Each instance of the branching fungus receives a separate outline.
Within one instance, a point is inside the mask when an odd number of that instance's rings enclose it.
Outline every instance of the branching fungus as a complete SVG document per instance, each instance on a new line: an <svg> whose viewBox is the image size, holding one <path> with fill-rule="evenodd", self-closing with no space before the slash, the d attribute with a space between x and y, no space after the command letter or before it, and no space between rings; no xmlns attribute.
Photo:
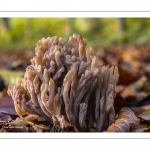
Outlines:
<svg viewBox="0 0 150 150"><path fill-rule="evenodd" d="M97 131L103 131L105 124L111 125L115 118L115 113L113 105L116 94L115 89L118 79L119 75L117 66L108 66L99 67L97 57L92 48L86 48L86 40L80 35L73 34L68 41L62 38L54 37L43 38L37 42L37 46L35 49L35 55L31 61L32 64L26 68L26 70L23 81L18 78L14 86L10 85L8 89L8 94L13 98L16 111L21 118L25 115L35 115L40 116L37 118L43 118L53 124L65 128L71 125L75 127L80 131L90 131L91 128L93 128Z"/></svg>

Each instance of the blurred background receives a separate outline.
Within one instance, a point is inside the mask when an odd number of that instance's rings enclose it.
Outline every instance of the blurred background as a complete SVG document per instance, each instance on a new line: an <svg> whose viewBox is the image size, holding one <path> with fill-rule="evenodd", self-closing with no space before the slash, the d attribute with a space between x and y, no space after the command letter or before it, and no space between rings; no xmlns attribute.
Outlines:
<svg viewBox="0 0 150 150"><path fill-rule="evenodd" d="M138 46L145 45L149 45L150 25L150 18L0 18L0 51L12 51L16 50L21 51L34 49L36 42L43 37L53 36L57 35L66 38L73 33L79 33L83 35L87 40L89 45L93 47L98 48L102 47L104 48L109 47L113 45L117 46L122 45L134 45Z"/></svg>
<svg viewBox="0 0 150 150"><path fill-rule="evenodd" d="M10 113L15 113L12 99L7 94L7 88L9 84L14 84L17 76L23 78L26 66L30 65L30 60L34 55L34 50L36 46L36 42L42 38L45 37L45 38L55 36L62 37L68 39L70 35L74 33L81 34L87 41L87 47L93 47L96 52L97 52L99 60L99 65L102 66L108 64L112 65L113 64L118 65L120 77L116 90L117 94L115 101L115 109L117 113L122 107L130 107L134 111L136 115L143 117L145 119L150 120L150 18L0 18L0 110L9 112ZM0 112L0 119L8 119L10 116L2 112Z"/></svg>

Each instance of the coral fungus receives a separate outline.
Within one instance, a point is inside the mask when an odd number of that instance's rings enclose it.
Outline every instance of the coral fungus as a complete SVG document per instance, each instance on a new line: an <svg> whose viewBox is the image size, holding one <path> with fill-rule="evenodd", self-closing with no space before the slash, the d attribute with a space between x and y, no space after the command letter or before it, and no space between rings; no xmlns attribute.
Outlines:
<svg viewBox="0 0 150 150"><path fill-rule="evenodd" d="M73 36L70 36L68 41L60 37L55 36L53 37L43 38L37 42L37 46L35 49L35 56L31 60L31 65L27 67L23 80L17 78L16 85L10 85L8 89L8 94L13 98L15 107L17 113L20 117L24 117L26 115L33 118L44 119L50 122L51 124L60 126L61 128L65 128L72 125L80 131L90 131L91 127L97 131L102 131L115 120L115 113L113 105L116 94L115 89L118 79L119 75L117 66L113 66L109 67L109 65L101 67L98 64L98 60L96 54L92 48L86 48L86 40L80 35L73 34Z"/></svg>

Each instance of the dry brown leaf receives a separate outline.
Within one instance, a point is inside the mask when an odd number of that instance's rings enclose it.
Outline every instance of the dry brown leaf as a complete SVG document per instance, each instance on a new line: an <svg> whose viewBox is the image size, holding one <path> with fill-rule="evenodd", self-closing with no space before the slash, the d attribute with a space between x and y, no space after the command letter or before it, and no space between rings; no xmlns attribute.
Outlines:
<svg viewBox="0 0 150 150"><path fill-rule="evenodd" d="M121 93L125 88L125 86L121 85L117 85L116 88L116 93Z"/></svg>
<svg viewBox="0 0 150 150"><path fill-rule="evenodd" d="M3 125L1 130L0 131L1 132L35 132L34 128L24 119L20 118L18 118L14 121L6 123Z"/></svg>
<svg viewBox="0 0 150 150"><path fill-rule="evenodd" d="M128 87L126 87L120 95L125 99L128 100L128 99L131 100L136 100L136 95L134 91L133 91Z"/></svg>
<svg viewBox="0 0 150 150"><path fill-rule="evenodd" d="M144 110L142 107L135 106L133 106L129 108L135 113L136 117L137 116L145 111Z"/></svg>
<svg viewBox="0 0 150 150"><path fill-rule="evenodd" d="M120 108L126 107L126 100L121 96L119 95L121 94L117 94L115 100L114 99L114 104L115 112L117 113L122 109Z"/></svg>
<svg viewBox="0 0 150 150"><path fill-rule="evenodd" d="M127 86L123 89L123 86L118 86L117 90L119 90L117 91L121 93L120 94L124 99L129 100L137 100L135 101L139 102L143 100L149 96L149 85L150 85L148 80L147 77L143 76L141 78L131 84Z"/></svg>
<svg viewBox="0 0 150 150"><path fill-rule="evenodd" d="M119 73L120 75L118 84L120 84L127 85L132 83L133 82L137 81L138 79L139 78L131 74L125 70L120 66L118 66Z"/></svg>
<svg viewBox="0 0 150 150"><path fill-rule="evenodd" d="M125 107L121 109L119 113L117 118L113 124L109 126L106 132L136 132L136 131L139 127L139 123L140 121L135 115L131 109Z"/></svg>
<svg viewBox="0 0 150 150"><path fill-rule="evenodd" d="M14 113L15 115L15 111L13 101L11 97L9 95L8 97L7 90L8 89L4 89L2 95L2 97L0 99L0 119L4 121L7 121L11 119L10 115L1 113L1 111L5 111L9 113Z"/></svg>
<svg viewBox="0 0 150 150"><path fill-rule="evenodd" d="M140 120L140 124L138 130L137 128L137 132L150 132L150 120L143 119L142 117L138 117Z"/></svg>
<svg viewBox="0 0 150 150"><path fill-rule="evenodd" d="M79 132L74 126L70 126L68 127L63 129L58 126L53 126L50 130L50 132Z"/></svg>
<svg viewBox="0 0 150 150"><path fill-rule="evenodd" d="M4 123L1 130L0 131L1 132L48 132L50 131L50 127L49 123L48 126L46 121L46 123L44 122L38 122L37 120L33 120L33 122L27 120L23 118L17 118L16 120L9 122Z"/></svg>
<svg viewBox="0 0 150 150"><path fill-rule="evenodd" d="M140 117L146 120L149 120L150 122L150 105L145 105L147 106L142 106L141 109L144 109L142 110L144 111L139 114L138 113L138 117Z"/></svg>

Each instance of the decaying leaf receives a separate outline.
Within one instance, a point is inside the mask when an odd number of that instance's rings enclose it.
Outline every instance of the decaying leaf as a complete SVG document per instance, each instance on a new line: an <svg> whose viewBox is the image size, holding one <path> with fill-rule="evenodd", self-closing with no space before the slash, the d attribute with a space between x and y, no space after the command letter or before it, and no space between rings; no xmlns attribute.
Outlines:
<svg viewBox="0 0 150 150"><path fill-rule="evenodd" d="M118 66L118 69L120 76L118 83L118 84L122 84L127 85L132 83L133 82L137 81L138 80L138 76L137 78L136 76L131 74L124 69L120 66Z"/></svg>
<svg viewBox="0 0 150 150"><path fill-rule="evenodd" d="M50 122L42 121L34 120L30 120L30 121L26 119L26 117L24 118L17 118L16 120L9 122L3 122L3 124L0 124L0 130L1 128L0 132L78 132L78 131L75 127L71 125L65 128L63 128L63 129L56 125L57 126L53 126L48 123Z"/></svg>
<svg viewBox="0 0 150 150"><path fill-rule="evenodd" d="M137 132L150 132L150 120L147 120L141 117L137 117L140 119L140 124L138 130L137 128Z"/></svg>
<svg viewBox="0 0 150 150"><path fill-rule="evenodd" d="M150 93L149 89L150 85L148 78L145 76L143 76L136 81L131 84L130 84L126 86L120 85L116 87L117 94L119 94L122 98L126 100L127 104L126 106L129 106L127 107L142 105L140 104L145 103L149 104L150 103L148 99L149 99Z"/></svg>
<svg viewBox="0 0 150 150"><path fill-rule="evenodd" d="M145 111L142 107L136 106L131 106L133 107L129 107L135 114L137 116L144 112Z"/></svg>
<svg viewBox="0 0 150 150"><path fill-rule="evenodd" d="M121 97L127 100L136 100L136 95L134 91L133 91L127 86L122 92L120 95L121 95Z"/></svg>
<svg viewBox="0 0 150 150"><path fill-rule="evenodd" d="M1 120L6 121L11 120L11 119L10 115L5 113L6 114L2 113L1 112L5 112L4 111L11 114L15 114L15 111L13 101L11 97L9 95L8 97L7 90L8 89L4 89L2 93L2 97L0 98L0 118Z"/></svg>
<svg viewBox="0 0 150 150"><path fill-rule="evenodd" d="M147 106L143 106L140 108L144 110L139 114L138 113L138 117L140 117L146 120L149 120L150 122L150 105L145 105Z"/></svg>
<svg viewBox="0 0 150 150"><path fill-rule="evenodd" d="M4 111L0 110L0 112L1 114L10 116L12 120L14 120L18 117L20 117L15 113L11 113Z"/></svg>
<svg viewBox="0 0 150 150"><path fill-rule="evenodd" d="M3 124L2 129L1 128L0 132L42 132L49 131L50 127L50 125L48 125L44 122L38 122L37 120L33 120L32 122L27 120L24 118L17 118L16 120L9 122L5 122L7 123Z"/></svg>
<svg viewBox="0 0 150 150"><path fill-rule="evenodd" d="M1 130L0 131L1 132L35 132L34 128L24 119L20 118L18 118L14 121L6 123L3 125Z"/></svg>
<svg viewBox="0 0 150 150"><path fill-rule="evenodd" d="M46 132L79 132L74 126L70 126L66 128L63 128L63 129L58 126L54 126L50 129L51 130Z"/></svg>
<svg viewBox="0 0 150 150"><path fill-rule="evenodd" d="M137 132L150 132L150 105L145 105L147 106L137 107L131 107L130 109L134 110L133 111L140 120L140 124L138 130L137 128Z"/></svg>
<svg viewBox="0 0 150 150"><path fill-rule="evenodd" d="M114 104L115 112L117 113L122 109L120 108L126 107L126 100L121 96L119 95L121 94L117 94L115 100L114 99Z"/></svg>
<svg viewBox="0 0 150 150"><path fill-rule="evenodd" d="M117 118L114 123L109 126L106 132L135 132L139 127L139 123L140 121L135 115L131 109L125 107L121 109L119 113Z"/></svg>

